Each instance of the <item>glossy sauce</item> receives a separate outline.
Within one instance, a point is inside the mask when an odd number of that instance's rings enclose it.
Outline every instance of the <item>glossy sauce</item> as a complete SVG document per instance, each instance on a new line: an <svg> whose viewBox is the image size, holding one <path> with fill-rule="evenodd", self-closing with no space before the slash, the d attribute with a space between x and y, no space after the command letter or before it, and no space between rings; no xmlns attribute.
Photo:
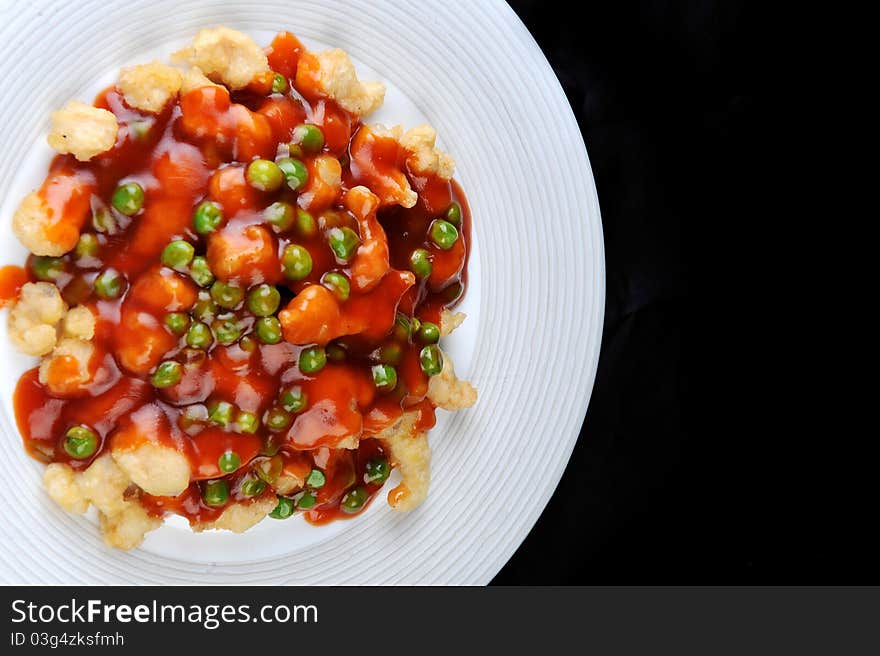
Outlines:
<svg viewBox="0 0 880 656"><path fill-rule="evenodd" d="M12 265L0 267L0 308L4 307L14 301L17 297L22 286L29 280L27 271L21 267Z"/></svg>
<svg viewBox="0 0 880 656"><path fill-rule="evenodd" d="M115 87L103 91L94 104L116 114L120 127L116 148L84 164L69 156L56 156L40 193L57 212L52 234L92 233L101 246L97 257L64 256L64 271L54 280L68 305L86 304L98 316L91 382L83 389L59 396L39 382L36 368L22 375L15 393L16 418L29 454L45 462L65 462L81 470L114 444L119 448L149 438L186 453L192 468L192 484L176 498L141 495L141 501L152 514L177 513L196 523L216 518L224 508L204 504L199 481L221 478L217 459L229 449L241 456L240 470L227 475L231 502L244 499L239 489L251 465L279 453L285 470L302 476L319 467L327 478L306 518L316 524L347 516L338 506L346 490L364 484L371 498L381 486L363 483L366 462L383 451L378 440L368 439L398 419L404 410L418 409L421 430L434 425L434 407L425 399L428 379L419 366L419 345L404 341L397 389L387 393L377 391L370 375L377 348L393 343L392 329L396 312L438 323L441 309L457 304L464 293L471 219L464 193L456 183L406 172L420 199L411 210L388 203L379 208L375 224L355 215L343 200L346 190L363 183L382 197L380 179L400 174L404 154L394 146L380 144L370 153L349 154L362 126L356 118L316 92L298 60L310 56L292 34L283 33L268 48L270 66L297 84L290 94L269 94L261 82L233 95L218 86L195 89L154 116L129 108ZM296 365L305 343L262 344L251 335L255 319L244 306L232 312L249 339L225 346L215 342L206 352L190 349L162 323L167 312L187 312L199 298L199 287L186 275L161 266L160 251L174 238L190 241L221 278L238 282L245 288L264 282L279 286L283 309L293 298L306 309L295 328L306 336L331 334L332 343L346 350L344 362L330 362L316 374L303 374ZM265 193L246 185L244 170L251 158L285 155L293 127L305 121L322 127L326 139L323 153L302 158L310 171L309 185L298 194L285 186L279 192ZM287 429L271 432L262 420L255 434L221 428L206 421L208 405L222 400L263 419L284 389L299 384L310 402ZM329 228L346 225L366 238L365 231L376 234L377 248L386 248L391 269L373 280L353 262L338 264L325 239ZM294 230L278 233L266 225L262 211L273 202L282 200L311 211L319 226L316 236L305 237ZM321 294L320 277L333 269L352 279L351 298L324 317L308 299ZM461 236L449 251L441 250L428 241L428 227L454 199L462 205ZM89 460L72 460L62 447L66 429L78 423L91 426L101 439L98 451ZM304 245L313 259L313 270L304 280L289 282L282 275L280 255L288 243ZM146 192L143 210L130 219L109 208L111 195L120 182L138 182ZM192 229L193 210L204 198L217 202L224 210L225 224L208 239ZM128 285L122 298L101 301L91 292L96 275L110 267L124 276ZM319 158L341 159L343 193L326 198L318 179ZM0 304L8 302L34 273L31 266L0 269ZM180 384L156 390L148 380L160 361L172 359L185 364ZM427 280L413 283L408 257L414 248L427 248L433 257L433 272ZM116 235L94 231L93 215L108 216L119 226ZM351 435L361 438L357 450L330 448ZM56 381L68 375L62 361L50 374Z"/></svg>

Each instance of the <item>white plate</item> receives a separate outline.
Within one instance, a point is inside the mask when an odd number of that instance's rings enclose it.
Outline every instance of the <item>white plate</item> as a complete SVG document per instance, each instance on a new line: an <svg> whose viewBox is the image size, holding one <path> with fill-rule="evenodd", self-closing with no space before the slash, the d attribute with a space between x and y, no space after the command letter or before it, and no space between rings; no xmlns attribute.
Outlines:
<svg viewBox="0 0 880 656"><path fill-rule="evenodd" d="M10 218L20 198L40 183L51 155L44 138L49 112L75 97L88 101L114 79L119 67L167 55L203 27L221 24L248 32L264 45L275 32L289 28L310 47L341 47L351 54L364 78L384 80L389 88L385 105L370 121L411 126L426 122L437 128L442 146L457 159L456 176L467 194L474 220L474 248L470 263L470 287L463 308L470 318L447 342L459 373L476 384L481 398L473 409L441 417L431 435L433 453L431 494L423 506L405 516L391 511L380 498L360 517L316 529L297 519L282 522L268 519L244 535L215 532L193 535L182 522L170 521L149 536L140 549L125 553L103 547L93 518L68 516L50 501L40 487L42 466L25 456L12 414L12 393L17 377L35 362L14 352L6 339L4 311L0 331L0 353L5 371L0 383L0 425L5 464L0 469L0 487L6 490L0 546L0 582L36 584L483 584L492 579L532 528L562 475L582 423L596 371L604 307L604 258L598 200L583 141L565 96L538 46L509 7L497 0L428 2L341 0L235 2L138 0L22 3L0 0L0 70L4 71L4 102L0 107L0 222L0 263L20 263L26 254L11 234Z"/></svg>

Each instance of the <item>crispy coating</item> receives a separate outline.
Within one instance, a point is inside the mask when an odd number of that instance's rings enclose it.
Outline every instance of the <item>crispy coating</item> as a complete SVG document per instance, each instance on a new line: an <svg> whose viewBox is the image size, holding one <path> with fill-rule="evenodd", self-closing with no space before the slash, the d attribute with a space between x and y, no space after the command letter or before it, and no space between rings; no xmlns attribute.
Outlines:
<svg viewBox="0 0 880 656"><path fill-rule="evenodd" d="M112 112L91 106L79 101L70 101L65 107L51 114L51 130L47 139L50 146L59 153L73 155L78 161L88 161L97 155L113 148L117 139L118 126L116 118Z"/></svg>
<svg viewBox="0 0 880 656"><path fill-rule="evenodd" d="M39 380L41 384L45 385L54 393L62 396L80 391L84 386L92 380L92 373L89 365L95 351L94 345L89 341L72 337L63 337L50 354L41 361L39 369Z"/></svg>
<svg viewBox="0 0 880 656"><path fill-rule="evenodd" d="M212 529L228 530L237 533L242 533L251 528L264 519L277 505L277 499L273 496L264 496L254 501L242 503L235 503L227 507L216 520L194 524L192 529L197 532Z"/></svg>
<svg viewBox="0 0 880 656"><path fill-rule="evenodd" d="M106 454L96 459L84 472L77 473L66 464L54 463L48 466L44 474L44 486L52 499L68 512L79 514L85 512L90 502L98 510L103 537L108 546L127 550L139 546L147 532L156 528L162 523L161 519L150 517L139 503L126 499L125 494L131 483L127 476L118 468L110 455Z"/></svg>
<svg viewBox="0 0 880 656"><path fill-rule="evenodd" d="M176 96L181 87L183 76L179 70L168 66L158 61L121 69L117 86L123 94L126 102L131 107L151 113L158 113L172 98Z"/></svg>
<svg viewBox="0 0 880 656"><path fill-rule="evenodd" d="M110 454L104 454L98 458L83 472L77 475L78 488L83 496L91 502L98 510L107 515L112 515L122 512L130 502L124 498L124 494L131 482L122 470L118 468Z"/></svg>
<svg viewBox="0 0 880 656"><path fill-rule="evenodd" d="M399 204L405 208L409 208L414 207L418 199L417 193L412 189L408 179L402 170L397 178L401 190ZM369 126L373 133L380 137L386 137L391 138L400 143L402 138L403 130L401 126L394 126L391 128L386 128L381 125L375 124Z"/></svg>
<svg viewBox="0 0 880 656"><path fill-rule="evenodd" d="M129 503L123 511L112 515L107 515L99 512L99 518L103 539L108 546L126 550L139 546L148 532L157 528L163 523L161 519L150 516L144 508L138 503Z"/></svg>
<svg viewBox="0 0 880 656"><path fill-rule="evenodd" d="M384 101L385 84L375 81L360 82L355 68L347 53L340 49L333 49L313 54L318 67L316 80L319 88L325 95L334 100L344 109L359 116L370 114L380 107ZM307 59L304 56L300 63Z"/></svg>
<svg viewBox="0 0 880 656"><path fill-rule="evenodd" d="M452 179L455 163L452 157L435 146L436 132L430 125L423 125L406 131L400 141L401 146L408 152L407 163L414 172L422 174L432 173L445 180Z"/></svg>
<svg viewBox="0 0 880 656"><path fill-rule="evenodd" d="M404 131L401 126L386 127L380 124L369 124L361 127L351 144L350 151L354 163L367 175L365 181L373 192L382 200L383 205L396 204L406 208L414 207L418 199L418 195L412 188L402 167L389 167L380 171L375 167L374 162L377 153L376 144L388 139L396 143L398 147ZM385 153L384 158L391 158ZM396 152L393 159L397 159Z"/></svg>
<svg viewBox="0 0 880 656"><path fill-rule="evenodd" d="M270 70L266 54L251 38L240 32L224 27L200 30L189 46L171 55L174 62L185 62L197 67L209 78L216 82L220 82L232 89L239 89L245 87L257 76Z"/></svg>
<svg viewBox="0 0 880 656"><path fill-rule="evenodd" d="M31 252L37 255L41 255L57 257L67 252L64 244L57 243L50 239L47 233L51 220L50 210L44 199L37 192L32 192L23 199L13 216L13 232L22 244Z"/></svg>
<svg viewBox="0 0 880 656"><path fill-rule="evenodd" d="M207 258L213 272L221 280L235 280L249 286L265 282L265 271L277 268L276 241L272 234L263 225L251 225L243 229L231 226L212 232L208 239Z"/></svg>
<svg viewBox="0 0 880 656"><path fill-rule="evenodd" d="M443 352L443 367L440 374L431 377L428 387L427 397L438 407L451 411L463 409L473 406L477 399L477 391L469 382L460 380L456 377L452 360L450 356Z"/></svg>
<svg viewBox="0 0 880 656"><path fill-rule="evenodd" d="M401 473L402 482L388 493L388 503L394 509L401 512L407 512L414 509L426 499L430 484L430 469L431 453L426 432L416 432L415 427L419 417L419 412L406 412L395 424L379 433L376 438L381 440L390 453Z"/></svg>
<svg viewBox="0 0 880 656"><path fill-rule="evenodd" d="M392 139L395 141L400 142L403 134L403 129L400 125L386 126L382 124L376 123L365 125L376 137Z"/></svg>
<svg viewBox="0 0 880 656"><path fill-rule="evenodd" d="M66 308L59 291L53 284L45 282L27 283L22 287L18 301L11 309L8 321L8 328L11 341L22 352L29 355L39 356L51 352L55 347L57 339L57 325L64 315Z"/></svg>
<svg viewBox="0 0 880 656"><path fill-rule="evenodd" d="M342 184L342 170L338 160L331 155L319 155L308 163L309 178L307 183L300 193L298 200L299 205L305 209L314 213L319 212L331 206L337 198L341 190Z"/></svg>
<svg viewBox="0 0 880 656"><path fill-rule="evenodd" d="M82 305L69 309L63 320L63 334L68 337L72 337L85 340L89 340L93 338L95 330L96 320L90 309Z"/></svg>
<svg viewBox="0 0 880 656"><path fill-rule="evenodd" d="M112 449L112 456L119 468L136 484L149 494L159 496L177 496L189 486L191 472L189 463L185 456L175 449L163 446L154 442L146 441L132 449Z"/></svg>
<svg viewBox="0 0 880 656"><path fill-rule="evenodd" d="M338 441L334 446L334 448L341 449L353 450L358 448L359 444L359 437L355 435L350 435Z"/></svg>
<svg viewBox="0 0 880 656"><path fill-rule="evenodd" d="M52 352L41 361L39 369L39 381L48 387L55 394L63 396L81 391L85 385L93 379L93 373L89 365L95 353L94 344L90 341L94 337L96 321L95 317L86 306L78 306L67 311L61 322L61 336Z"/></svg>
<svg viewBox="0 0 880 656"><path fill-rule="evenodd" d="M445 308L441 311L440 318L440 326L441 336L448 336L457 328L461 325L466 318L465 314L460 312L454 313Z"/></svg>
<svg viewBox="0 0 880 656"><path fill-rule="evenodd" d="M303 479L294 475L285 473L279 476L274 482L272 486L276 493L282 495L287 495L301 488L304 483Z"/></svg>
<svg viewBox="0 0 880 656"><path fill-rule="evenodd" d="M374 289L390 269L390 257L387 236L377 216L380 199L365 186L356 186L346 192L344 198L344 205L357 219L361 241L351 264L351 276L352 288L361 293Z"/></svg>
<svg viewBox="0 0 880 656"><path fill-rule="evenodd" d="M53 463L48 465L44 473L43 482L46 490L50 497L66 511L75 514L83 514L87 509L89 504L88 499L84 497L78 486L77 479L78 475L68 465L60 463Z"/></svg>
<svg viewBox="0 0 880 656"><path fill-rule="evenodd" d="M205 75L200 68L196 66L191 66L183 75L180 91L180 94L183 95L193 90L208 86L218 86Z"/></svg>

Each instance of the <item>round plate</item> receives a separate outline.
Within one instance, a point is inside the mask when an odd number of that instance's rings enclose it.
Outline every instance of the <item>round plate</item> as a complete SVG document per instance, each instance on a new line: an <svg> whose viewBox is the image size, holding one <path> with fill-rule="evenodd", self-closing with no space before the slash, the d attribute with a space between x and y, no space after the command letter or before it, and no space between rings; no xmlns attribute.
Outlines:
<svg viewBox="0 0 880 656"><path fill-rule="evenodd" d="M0 355L7 371L0 383L0 429L7 466L0 468L0 486L7 490L0 564L1 583L60 584L484 584L491 580L532 528L562 475L582 423L596 371L604 308L604 258L598 200L583 141L565 96L543 54L512 10L500 0L476 3L337 0L238 2L132 0L111 5L96 0L22 5L0 0L0 40L10 45L0 55L6 82L0 113L0 220L6 228L0 241L0 263L21 263L26 253L11 234L11 217L20 199L40 183L52 154L44 139L49 113L73 97L90 101L100 89L112 83L120 67L167 56L202 28L221 24L247 32L266 45L276 31L291 30L311 48L340 47L350 53L362 78L386 81L386 104L367 121L408 126L429 123L438 130L440 145L457 159L456 176L467 194L474 222L468 294L461 308L469 318L446 342L460 376L472 380L480 394L475 407L452 415L441 411L430 437L433 453L431 493L422 507L408 514L395 513L380 498L358 517L317 528L300 520L265 520L242 536L216 530L196 535L178 518L172 518L135 550L124 553L104 547L93 516L69 516L49 500L41 486L42 466L25 455L12 413L12 395L18 376L36 362L13 351L6 336L4 310L0 330Z"/></svg>

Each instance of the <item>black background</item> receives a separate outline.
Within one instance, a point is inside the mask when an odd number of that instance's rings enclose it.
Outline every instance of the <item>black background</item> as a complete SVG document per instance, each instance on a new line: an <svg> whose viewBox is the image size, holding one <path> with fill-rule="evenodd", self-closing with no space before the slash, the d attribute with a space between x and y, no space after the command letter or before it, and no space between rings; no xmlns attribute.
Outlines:
<svg viewBox="0 0 880 656"><path fill-rule="evenodd" d="M733 328L743 308L720 285L706 284L710 274L698 261L721 256L729 235L749 226L750 210L744 171L754 170L754 136L758 115L754 86L759 66L754 11L739 2L579 3L579 18L574 18L572 4L533 0L511 0L511 5L531 31L560 80L584 135L599 195L606 247L607 303L599 369L585 423L563 479L534 529L493 584L678 584L839 582L859 566L833 558L829 548L835 539L822 525L835 511L815 478L807 483L813 489L797 490L797 457L775 473L757 463L771 460L760 419L743 428L741 419L750 409L749 393L740 387L733 408L717 409L712 397L728 396L744 379L761 377L757 370L744 377L747 361L738 362ZM712 301L727 306L727 317L707 311ZM716 370L711 378L697 372L707 365Z"/></svg>

